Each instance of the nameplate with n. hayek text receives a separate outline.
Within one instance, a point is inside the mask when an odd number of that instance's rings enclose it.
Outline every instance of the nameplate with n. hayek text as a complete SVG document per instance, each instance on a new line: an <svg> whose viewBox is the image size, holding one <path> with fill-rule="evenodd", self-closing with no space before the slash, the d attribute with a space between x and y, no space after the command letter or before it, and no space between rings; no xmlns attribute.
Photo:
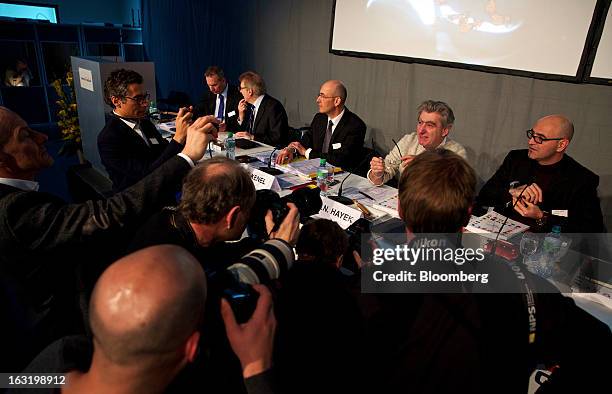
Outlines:
<svg viewBox="0 0 612 394"><path fill-rule="evenodd" d="M322 207L318 214L319 217L331 220L339 224L342 229L346 229L362 216L362 212L359 210L337 202L325 197L322 197Z"/></svg>
<svg viewBox="0 0 612 394"><path fill-rule="evenodd" d="M281 189L277 180L274 175L268 174L260 170L256 169L252 169L251 174L251 178L255 186L256 190L272 190L278 192L280 192Z"/></svg>

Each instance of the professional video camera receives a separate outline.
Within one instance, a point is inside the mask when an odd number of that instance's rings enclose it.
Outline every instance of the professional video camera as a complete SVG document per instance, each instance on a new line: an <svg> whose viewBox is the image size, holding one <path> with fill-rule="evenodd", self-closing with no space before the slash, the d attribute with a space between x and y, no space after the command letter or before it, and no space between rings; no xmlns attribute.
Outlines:
<svg viewBox="0 0 612 394"><path fill-rule="evenodd" d="M289 202L294 203L299 211L302 222L320 211L322 206L322 202L320 196L320 188L301 188L282 198L276 192L269 190L261 190L257 191L256 201L253 209L251 213L251 218L247 228L251 238L263 241L267 240L268 234L266 227L265 218L268 210L272 211L273 220L275 225L272 231L276 231L281 223L287 215L289 211L287 204Z"/></svg>

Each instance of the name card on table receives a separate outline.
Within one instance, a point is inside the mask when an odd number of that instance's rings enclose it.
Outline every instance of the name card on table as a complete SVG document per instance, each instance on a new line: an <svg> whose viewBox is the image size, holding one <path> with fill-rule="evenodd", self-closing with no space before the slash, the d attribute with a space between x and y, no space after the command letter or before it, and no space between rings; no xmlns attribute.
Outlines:
<svg viewBox="0 0 612 394"><path fill-rule="evenodd" d="M278 192L282 191L281 190L280 186L275 176L254 168L251 168L251 178L254 184L256 190L272 190Z"/></svg>
<svg viewBox="0 0 612 394"><path fill-rule="evenodd" d="M345 230L362 216L362 212L359 210L337 202L325 197L321 197L323 205L318 214L319 217L331 220L339 224L341 228Z"/></svg>

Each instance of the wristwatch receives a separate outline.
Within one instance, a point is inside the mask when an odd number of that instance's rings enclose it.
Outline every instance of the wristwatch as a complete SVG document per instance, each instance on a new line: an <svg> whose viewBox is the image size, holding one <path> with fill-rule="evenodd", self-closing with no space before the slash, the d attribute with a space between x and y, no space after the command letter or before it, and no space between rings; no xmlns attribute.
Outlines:
<svg viewBox="0 0 612 394"><path fill-rule="evenodd" d="M543 226L547 223L548 219L549 213L545 211L542 211L542 217L538 219L536 219L536 224L539 226Z"/></svg>

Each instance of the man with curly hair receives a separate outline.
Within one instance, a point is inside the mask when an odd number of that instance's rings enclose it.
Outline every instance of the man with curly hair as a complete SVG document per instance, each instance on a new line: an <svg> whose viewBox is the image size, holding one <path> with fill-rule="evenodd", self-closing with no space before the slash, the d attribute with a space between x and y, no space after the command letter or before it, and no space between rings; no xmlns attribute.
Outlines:
<svg viewBox="0 0 612 394"><path fill-rule="evenodd" d="M149 93L145 91L142 76L133 70L119 69L112 72L105 82L104 88L105 102L114 109L105 126L98 136L98 148L101 160L113 184L113 190L117 192L133 185L167 160L181 151L185 143L187 124L193 114L183 107L179 112L176 124L176 133L170 142L166 141L146 117L149 103Z"/></svg>

